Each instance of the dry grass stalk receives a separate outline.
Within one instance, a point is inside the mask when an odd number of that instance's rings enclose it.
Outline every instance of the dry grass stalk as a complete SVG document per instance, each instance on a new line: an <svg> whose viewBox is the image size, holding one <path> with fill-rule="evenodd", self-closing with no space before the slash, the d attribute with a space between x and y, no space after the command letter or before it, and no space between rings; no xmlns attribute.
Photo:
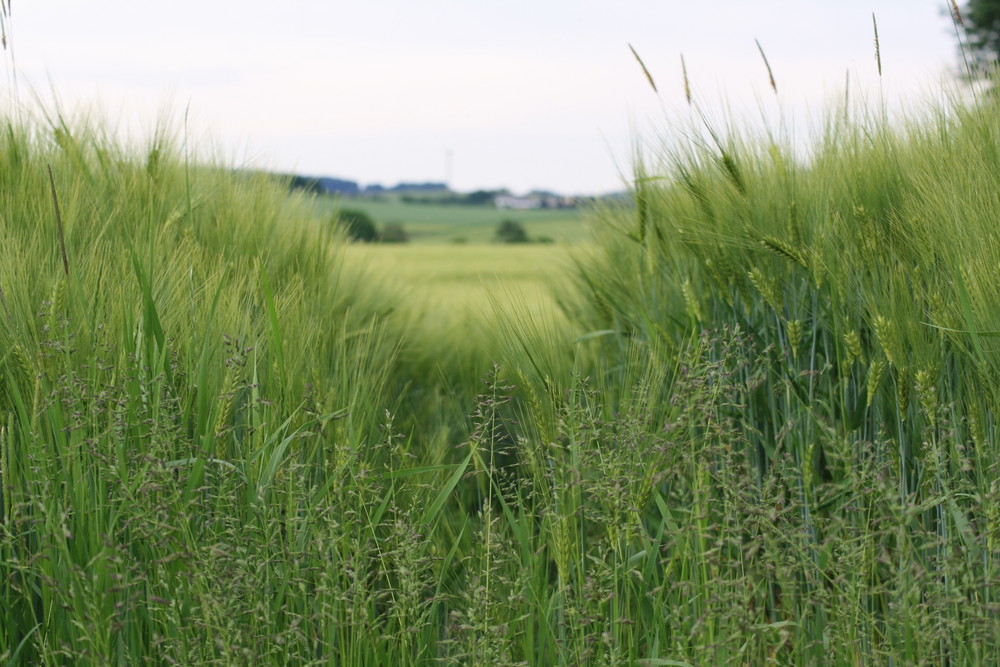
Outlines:
<svg viewBox="0 0 1000 667"><path fill-rule="evenodd" d="M955 23L965 29L964 19L961 12L956 0L950 0L950 5L951 9L952 17Z"/></svg>
<svg viewBox="0 0 1000 667"><path fill-rule="evenodd" d="M682 53L681 55L681 62L685 97L688 104L691 105L692 101L692 96L690 84L686 68L686 64Z"/></svg>
<svg viewBox="0 0 1000 667"><path fill-rule="evenodd" d="M0 44L5 51L8 47L8 41L9 23L11 12L11 0L0 0Z"/></svg>
<svg viewBox="0 0 1000 667"><path fill-rule="evenodd" d="M872 14L873 22L874 36L875 54L878 72L880 77L882 76L882 66L880 54L880 48L877 24L875 13Z"/></svg>
<svg viewBox="0 0 1000 667"><path fill-rule="evenodd" d="M775 94L777 94L776 82L771 67L764 51L759 41L755 39L755 42L761 55L767 70L770 85Z"/></svg>
<svg viewBox="0 0 1000 667"><path fill-rule="evenodd" d="M657 88L653 79L650 73L639 55L631 44L628 44L629 48L637 61L640 64L641 68L654 92L658 92Z"/></svg>

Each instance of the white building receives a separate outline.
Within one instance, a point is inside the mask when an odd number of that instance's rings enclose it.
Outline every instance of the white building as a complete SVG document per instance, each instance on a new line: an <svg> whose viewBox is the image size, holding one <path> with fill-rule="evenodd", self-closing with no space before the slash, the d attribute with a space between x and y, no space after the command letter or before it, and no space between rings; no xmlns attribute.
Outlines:
<svg viewBox="0 0 1000 667"><path fill-rule="evenodd" d="M494 202L497 209L514 209L518 210L535 209L541 208L542 204L541 198L536 196L519 197L510 195L500 195L495 197Z"/></svg>

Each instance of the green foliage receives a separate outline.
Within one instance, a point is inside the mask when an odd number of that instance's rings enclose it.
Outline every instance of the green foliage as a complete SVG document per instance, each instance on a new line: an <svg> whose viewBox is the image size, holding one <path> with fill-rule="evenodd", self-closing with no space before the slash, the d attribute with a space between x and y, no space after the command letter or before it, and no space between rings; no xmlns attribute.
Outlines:
<svg viewBox="0 0 1000 667"><path fill-rule="evenodd" d="M374 220L369 214L362 210L351 208L347 208L337 211L336 216L337 221L345 228L348 234L349 238L356 241L371 242L379 240L379 234Z"/></svg>
<svg viewBox="0 0 1000 667"><path fill-rule="evenodd" d="M466 195L464 203L473 206L492 206L496 197L505 194L509 194L504 190L478 190Z"/></svg>
<svg viewBox="0 0 1000 667"><path fill-rule="evenodd" d="M386 223L378 237L378 240L383 243L407 243L410 239L409 235L405 230L402 224L398 223Z"/></svg>
<svg viewBox="0 0 1000 667"><path fill-rule="evenodd" d="M1000 3L996 0L968 0L965 7L961 12L961 21L967 40L967 46L980 71L989 72L996 66L998 57L1000 53Z"/></svg>
<svg viewBox="0 0 1000 667"><path fill-rule="evenodd" d="M572 291L551 275L555 248L441 247L437 252L502 262L509 275L552 284L563 315L547 317L505 290L444 293L440 310L412 304L418 278L396 285L388 278L402 253L429 254L428 248L345 247L315 205L260 176L185 162L162 135L137 155L120 150L97 129L7 124L0 134L0 555L0 660L13 664L619 664L993 664L1000 653L998 487L1000 384L999 244L1000 108L989 102L891 129L883 118L838 114L804 164L786 144L719 133L663 156L664 174L639 163L633 204L602 208L598 239L575 252ZM419 277L455 283L446 262L435 255Z"/></svg>
<svg viewBox="0 0 1000 667"><path fill-rule="evenodd" d="M495 240L498 243L506 243L510 244L517 243L528 243L530 240L526 231L523 225L515 220L509 219L504 219L499 224L496 231Z"/></svg>
<svg viewBox="0 0 1000 667"><path fill-rule="evenodd" d="M426 194L404 194L399 197L400 201L407 204L463 206L482 207L486 206L493 207L495 198L500 195L509 194L508 190L478 190L468 193L457 193L449 191Z"/></svg>
<svg viewBox="0 0 1000 667"><path fill-rule="evenodd" d="M701 423L690 435L702 442L681 476L659 488L658 511L675 548L662 564L699 594L670 597L666 609L684 609L675 618L705 618L709 627L667 623L656 628L667 643L705 631L693 644L717 650L710 662L738 662L747 637L738 627L760 627L755 655L791 663L896 661L979 662L1000 651L989 635L1000 628L969 600L992 599L1000 582L992 565L981 560L997 540L990 523L1000 447L991 423L1000 409L1000 323L995 306L1000 296L990 268L1000 263L995 227L1000 170L1000 109L993 100L974 107L957 107L893 130L883 117L840 113L803 165L789 146L731 133L713 143L693 142L663 159L671 168L660 176L638 164L634 209L606 209L600 243L578 257L577 285L585 304L575 315L600 359L597 383L621 391L629 379L683 359L665 401L677 401L682 384L736 365L710 384L725 395L710 415L693 416L669 407L664 419L673 435ZM542 398L547 369L525 376ZM686 355L706 343L712 351L697 364ZM623 414L637 399L633 392L622 397L614 414ZM969 582L966 597L950 585L959 579ZM662 382L642 380L647 392L662 390ZM777 550L789 559L764 565Z"/></svg>
<svg viewBox="0 0 1000 667"><path fill-rule="evenodd" d="M169 142L159 136L138 156L120 150L96 128L71 129L59 119L57 127L7 124L0 134L0 259L0 580L0 657L15 664L129 664L167 657L184 664L282 659L261 641L265 634L292 640L288 623L249 614L272 580L297 581L284 558L288 508L308 500L313 516L322 505L320 489L337 477L382 466L373 448L353 457L363 443L377 438L397 388L392 377L396 348L377 320L395 304L356 271L339 263L340 245L308 201L292 196L266 177L182 162ZM243 557L273 564L252 574L240 564ZM281 615L301 606L291 601Z"/></svg>

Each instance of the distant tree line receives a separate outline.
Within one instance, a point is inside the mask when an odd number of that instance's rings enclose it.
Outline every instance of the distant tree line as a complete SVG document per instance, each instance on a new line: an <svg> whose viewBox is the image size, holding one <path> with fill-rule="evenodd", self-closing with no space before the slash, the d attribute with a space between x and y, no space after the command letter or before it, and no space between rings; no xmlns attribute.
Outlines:
<svg viewBox="0 0 1000 667"><path fill-rule="evenodd" d="M289 189L304 191L319 195L326 194L338 194L348 196L357 196L363 191L357 182L349 180L326 177L313 177L298 175L292 175L289 179Z"/></svg>
<svg viewBox="0 0 1000 667"><path fill-rule="evenodd" d="M361 196L376 196L382 194L420 192L448 192L447 184L439 182L403 182L391 187L386 187L380 184L372 184L362 187L357 181L328 177L316 177L294 174L277 176L287 178L290 190L298 190L320 195L338 195L350 197Z"/></svg>
<svg viewBox="0 0 1000 667"><path fill-rule="evenodd" d="M346 208L340 210L334 214L334 223L344 228L351 240L359 242L404 243L409 241L409 236L401 223L385 223L380 231L374 219L367 213L359 209Z"/></svg>
<svg viewBox="0 0 1000 667"><path fill-rule="evenodd" d="M373 184L365 187L363 192L364 194L383 193L415 192L447 192L449 189L447 184L442 182L402 182L394 186L387 188L378 184Z"/></svg>
<svg viewBox="0 0 1000 667"><path fill-rule="evenodd" d="M962 46L967 49L967 54L975 68L974 76L992 76L1000 55L1000 0L969 0L959 15L954 16L960 27L964 28L967 43Z"/></svg>
<svg viewBox="0 0 1000 667"><path fill-rule="evenodd" d="M400 196L400 202L412 204L445 205L484 206L492 206L496 196L510 194L505 188L498 190L478 190L467 193L448 192L448 194L425 196L410 194L404 194Z"/></svg>
<svg viewBox="0 0 1000 667"><path fill-rule="evenodd" d="M405 243L410 240L409 235L400 223L385 223L380 230L375 220L366 212L360 209L344 208L334 213L333 222L345 230L351 241L367 243ZM549 237L541 236L534 239L529 236L522 222L508 218L501 221L497 227L493 242L504 244L551 243L555 241Z"/></svg>

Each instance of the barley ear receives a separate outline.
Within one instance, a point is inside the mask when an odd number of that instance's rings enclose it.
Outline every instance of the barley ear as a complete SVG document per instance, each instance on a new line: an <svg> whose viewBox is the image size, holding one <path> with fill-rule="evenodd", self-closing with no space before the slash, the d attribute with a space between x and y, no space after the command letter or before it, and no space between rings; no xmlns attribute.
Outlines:
<svg viewBox="0 0 1000 667"><path fill-rule="evenodd" d="M766 236L761 240L761 244L766 248L781 256L782 256L798 264L808 270L808 264L802 253L788 243L778 237L770 236Z"/></svg>
<svg viewBox="0 0 1000 667"><path fill-rule="evenodd" d="M873 326L874 325L876 339L890 365L900 368L903 360L900 356L896 354L897 349L895 343L895 329L891 320L879 315L874 318Z"/></svg>
<svg viewBox="0 0 1000 667"><path fill-rule="evenodd" d="M862 349L860 337L857 331L852 329L844 334L843 336L847 354L848 363L852 363L856 360L861 358L862 354Z"/></svg>
<svg viewBox="0 0 1000 667"><path fill-rule="evenodd" d="M788 344L792 353L793 359L797 359L799 346L802 338L803 330L803 324L801 320L795 319L796 320L786 321L786 329Z"/></svg>
<svg viewBox="0 0 1000 667"><path fill-rule="evenodd" d="M932 427L936 427L937 423L937 390L934 384L934 377L939 375L931 369L922 369L916 373L915 379L917 396L921 407Z"/></svg>
<svg viewBox="0 0 1000 667"><path fill-rule="evenodd" d="M866 381L867 389L867 406L871 406L877 390L880 384L883 375L886 369L886 362L881 359L871 361Z"/></svg>
<svg viewBox="0 0 1000 667"><path fill-rule="evenodd" d="M701 322L704 320L701 308L700 303L689 279L685 279L682 285L682 295L689 315L694 321Z"/></svg>

